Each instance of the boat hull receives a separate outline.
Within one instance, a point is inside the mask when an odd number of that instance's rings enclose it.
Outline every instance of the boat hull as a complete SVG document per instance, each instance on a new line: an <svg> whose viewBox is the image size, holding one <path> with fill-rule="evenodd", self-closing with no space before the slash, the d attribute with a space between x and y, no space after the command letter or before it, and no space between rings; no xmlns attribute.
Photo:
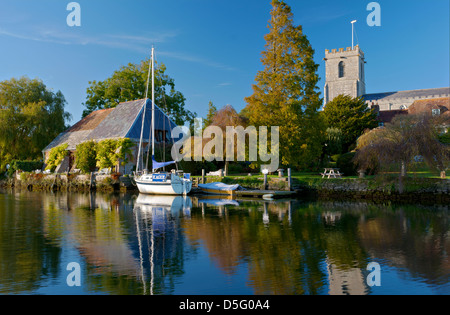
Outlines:
<svg viewBox="0 0 450 315"><path fill-rule="evenodd" d="M228 185L220 182L216 182L216 183L203 184L199 184L198 186L201 191L207 194L220 195L234 195L235 191L241 188L239 185Z"/></svg>
<svg viewBox="0 0 450 315"><path fill-rule="evenodd" d="M156 182L141 180L136 180L136 184L140 193L146 194L163 195L187 195L191 191L192 187L192 182L187 180L169 181L158 183L160 182Z"/></svg>
<svg viewBox="0 0 450 315"><path fill-rule="evenodd" d="M231 190L222 190L214 189L200 188L201 191L207 194L218 195L233 195L233 191Z"/></svg>

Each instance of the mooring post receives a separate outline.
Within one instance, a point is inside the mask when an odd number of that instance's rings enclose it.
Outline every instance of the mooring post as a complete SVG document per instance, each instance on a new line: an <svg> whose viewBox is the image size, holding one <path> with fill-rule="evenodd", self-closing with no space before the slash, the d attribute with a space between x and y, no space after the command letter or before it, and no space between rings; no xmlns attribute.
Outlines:
<svg viewBox="0 0 450 315"><path fill-rule="evenodd" d="M91 172L90 175L90 191L93 191L95 186L94 177L94 172Z"/></svg>
<svg viewBox="0 0 450 315"><path fill-rule="evenodd" d="M264 175L264 190L267 190L268 189L267 185L268 187L268 175L266 172Z"/></svg>
<svg viewBox="0 0 450 315"><path fill-rule="evenodd" d="M290 192L292 189L291 174L291 168L288 168L288 188Z"/></svg>
<svg viewBox="0 0 450 315"><path fill-rule="evenodd" d="M202 169L202 184L205 184L205 169Z"/></svg>

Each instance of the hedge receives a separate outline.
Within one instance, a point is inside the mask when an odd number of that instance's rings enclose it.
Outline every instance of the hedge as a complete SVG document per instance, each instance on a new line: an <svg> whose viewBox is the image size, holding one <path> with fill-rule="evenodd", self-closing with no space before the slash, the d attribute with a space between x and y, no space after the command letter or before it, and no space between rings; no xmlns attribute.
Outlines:
<svg viewBox="0 0 450 315"><path fill-rule="evenodd" d="M8 175L11 176L18 170L25 172L30 172L34 171L38 169L41 170L43 166L43 162L38 160L30 160L32 161L26 160L27 161L19 160L13 160L10 164L10 166L8 170Z"/></svg>

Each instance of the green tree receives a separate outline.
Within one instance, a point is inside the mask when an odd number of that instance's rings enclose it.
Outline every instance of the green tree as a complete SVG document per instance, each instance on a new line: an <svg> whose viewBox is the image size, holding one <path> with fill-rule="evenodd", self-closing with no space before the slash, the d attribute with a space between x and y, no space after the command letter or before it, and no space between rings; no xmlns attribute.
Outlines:
<svg viewBox="0 0 450 315"><path fill-rule="evenodd" d="M42 149L50 143L56 136L67 128L66 123L70 118L70 114L64 111L66 101L62 93L59 91L55 93L47 88L45 84L39 79L30 79L26 77L22 77L19 79L14 78L0 82L0 169L4 170L7 163L14 159L22 160L42 158Z"/></svg>
<svg viewBox="0 0 450 315"><path fill-rule="evenodd" d="M327 128L326 131L326 135L325 152L331 156L331 155L335 155L342 154L342 147L343 137L342 132L340 129L336 128Z"/></svg>
<svg viewBox="0 0 450 315"><path fill-rule="evenodd" d="M265 36L266 48L262 53L262 62L264 66L264 70L258 72L253 87L253 94L245 99L247 105L242 113L248 117L250 125L259 126L280 126L280 157L283 164L299 167L310 167L318 160L322 152L322 145L325 132L318 111L322 102L317 84L320 78L317 73L318 67L313 58L314 52L301 26L294 26L293 21L293 15L289 6L282 1L272 0L271 18L269 22L269 33Z"/></svg>
<svg viewBox="0 0 450 315"><path fill-rule="evenodd" d="M323 111L323 116L326 123L329 128L336 128L341 130L343 138L343 150L348 151L356 143L357 138L361 136L366 129L371 129L378 126L377 116L373 109L370 109L365 102L363 98L353 98L347 95L339 95L326 105Z"/></svg>
<svg viewBox="0 0 450 315"><path fill-rule="evenodd" d="M217 113L217 109L215 105L214 105L212 101L209 101L208 106L208 111L206 119L205 119L203 124L203 128L205 128L212 124L213 119L214 117Z"/></svg>
<svg viewBox="0 0 450 315"><path fill-rule="evenodd" d="M103 81L90 81L87 90L86 102L83 105L87 108L83 112L83 118L95 110L115 107L120 103L145 98L149 66L149 59L141 61L139 64L130 63L126 66L123 66L112 74L112 76ZM166 113L176 124L181 125L185 122L192 122L196 114L185 109L185 98L181 92L175 90L175 81L165 73L167 67L163 64L159 65L155 63L155 101L156 105L163 109ZM148 96L152 93L149 91Z"/></svg>

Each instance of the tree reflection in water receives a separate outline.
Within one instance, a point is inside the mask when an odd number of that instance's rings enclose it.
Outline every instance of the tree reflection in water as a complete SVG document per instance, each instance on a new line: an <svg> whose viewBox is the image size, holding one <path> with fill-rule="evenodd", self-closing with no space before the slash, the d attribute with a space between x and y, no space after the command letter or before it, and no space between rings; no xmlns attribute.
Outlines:
<svg viewBox="0 0 450 315"><path fill-rule="evenodd" d="M247 292L258 294L348 294L401 293L416 292L425 286L428 293L449 293L449 206L426 206L323 201L305 202L298 200L276 201L244 201L183 197L157 197L127 194L40 193L11 191L0 193L0 293L40 293L69 294L73 291L65 286L66 264L74 260L82 265L83 284L78 293L135 294L221 294L230 288L228 283L223 283L224 276L235 285L236 293ZM379 261L383 270L394 270L403 281L400 293L386 281L379 289L366 285L367 263ZM199 271L201 279L192 276L193 266L202 266L210 261L214 268Z"/></svg>

